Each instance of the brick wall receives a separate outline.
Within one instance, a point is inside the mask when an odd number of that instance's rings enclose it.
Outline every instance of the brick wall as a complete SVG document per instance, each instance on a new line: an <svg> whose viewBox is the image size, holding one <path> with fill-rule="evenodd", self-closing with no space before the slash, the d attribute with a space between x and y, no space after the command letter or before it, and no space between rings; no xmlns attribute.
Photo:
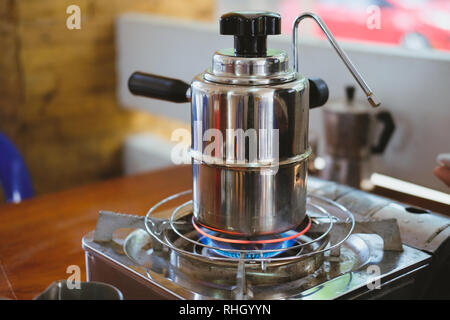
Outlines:
<svg viewBox="0 0 450 320"><path fill-rule="evenodd" d="M8 135L20 149L30 170L37 193L41 193L58 190L121 174L121 148L124 138L131 133L150 131L163 136L168 136L172 130L182 124L148 114L122 110L117 106L115 92L116 79L115 72L114 17L119 13L127 11L141 11L198 20L210 20L213 14L213 0L9 0L0 0L0 86L0 131ZM66 25L66 9L71 3L80 6L82 19L81 30L67 30Z"/></svg>

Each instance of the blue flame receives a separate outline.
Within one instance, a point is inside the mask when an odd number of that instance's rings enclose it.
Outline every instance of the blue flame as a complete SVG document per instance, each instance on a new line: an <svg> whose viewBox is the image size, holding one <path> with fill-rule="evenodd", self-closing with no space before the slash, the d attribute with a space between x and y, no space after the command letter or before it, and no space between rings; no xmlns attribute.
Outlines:
<svg viewBox="0 0 450 320"><path fill-rule="evenodd" d="M215 241L205 236L200 238L200 242L205 245L226 249L243 250L254 250L254 252L245 253L244 259L254 259L269 258L274 257L280 254L285 251L261 252L261 250L274 250L278 249L282 250L291 247L296 244L296 239L276 243L260 244L234 244L223 242ZM234 252L226 251L218 249L210 249L215 253L222 256L232 258L240 258L240 252ZM282 237L286 237L289 235L283 234Z"/></svg>

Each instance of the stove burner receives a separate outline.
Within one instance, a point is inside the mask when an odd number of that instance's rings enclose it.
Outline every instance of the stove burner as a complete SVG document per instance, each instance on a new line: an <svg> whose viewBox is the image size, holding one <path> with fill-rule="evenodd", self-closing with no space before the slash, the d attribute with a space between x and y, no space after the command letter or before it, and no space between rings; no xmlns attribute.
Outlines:
<svg viewBox="0 0 450 320"><path fill-rule="evenodd" d="M353 215L343 207L336 203L324 198L313 196L307 197L307 218L294 230L278 234L261 236L255 239L211 230L196 224L193 213L193 201L186 198L193 192L189 190L169 197L159 202L148 211L144 221L146 230L153 239L159 242L179 257L183 257L196 262L201 261L216 266L232 268L228 271L234 274L235 269L243 260L247 267L255 267L255 263L264 269L268 266L286 264L286 266L294 262L303 266L310 271L314 269L307 266L310 262L316 266L320 265L325 252L337 250L352 233L355 223ZM163 205L174 208L167 220L150 217L155 211L160 212ZM336 221L341 223L346 231L335 234L333 243L329 244L330 234ZM305 271L296 269L292 271L297 277ZM311 233L313 221L315 228ZM211 240L202 239L206 237Z"/></svg>
<svg viewBox="0 0 450 320"><path fill-rule="evenodd" d="M216 241L208 237L204 236L199 239L200 242L208 246L216 247L218 249L208 249L212 252L219 256L240 259L242 254L244 259L252 259L271 258L276 256L282 253L287 249L291 247L296 244L297 240L289 240L281 242L272 243L256 244L231 244L229 243ZM228 249L254 251L250 252L242 253L235 251L227 251L221 250L218 248ZM268 250L275 250L280 248L280 251L265 251ZM287 233L282 235L287 238Z"/></svg>
<svg viewBox="0 0 450 320"><path fill-rule="evenodd" d="M248 237L245 239L235 236L228 238L221 236L224 234L221 232L217 232L207 233L210 232L212 231L204 227L199 227L195 220L192 216L192 224L197 231L203 236L211 239L215 242L225 243L229 243L241 245L251 245L260 244L258 245L271 244L282 243L291 240L295 239L306 233L310 229L311 225L311 219L307 215L307 224L304 228L305 221L296 229L300 229L302 231L291 230L285 233L265 236L261 236L256 239L249 240Z"/></svg>
<svg viewBox="0 0 450 320"><path fill-rule="evenodd" d="M162 200L149 210L144 220L146 230L152 239L152 243L159 242L162 246L156 245L162 256L169 253L170 264L176 268L177 276L184 279L195 279L205 283L210 283L214 288L226 286L234 287L232 295L241 295L249 283L252 288L273 285L284 285L289 286L292 282L316 273L322 266L328 253L340 247L353 231L355 221L353 215L343 207L330 200L313 196L307 198L307 217L296 229L277 234L260 236L256 238L210 230L195 223L193 211L193 201L188 198L192 191L185 191ZM152 217L153 213L162 215L164 213L168 219ZM340 223L340 229L333 228L334 223Z"/></svg>

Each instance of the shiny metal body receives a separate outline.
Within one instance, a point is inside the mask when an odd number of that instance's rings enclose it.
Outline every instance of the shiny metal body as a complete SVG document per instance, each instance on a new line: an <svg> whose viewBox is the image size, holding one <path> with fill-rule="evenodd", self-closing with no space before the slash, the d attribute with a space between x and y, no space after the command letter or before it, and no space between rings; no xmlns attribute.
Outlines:
<svg viewBox="0 0 450 320"><path fill-rule="evenodd" d="M270 281L272 276L284 278L285 282L281 281L276 284L256 286L256 291L249 280L244 285L253 296L238 297L242 284L229 285L231 269L214 267L211 271L207 263L194 262L196 269L190 269L194 260L188 260L184 257L180 258L176 253L156 254L148 254L151 243L143 230L138 230L133 233L125 244L132 259L108 243L100 243L93 241L92 232L83 238L83 247L86 253L86 265L89 281L102 281L118 287L124 294L125 299L184 299L188 300L233 299L264 299L271 300L278 299L313 300L336 299L359 299L420 298L420 286L416 284L428 276L430 255L405 245L403 252L383 252L378 236L364 235L351 236L343 246L342 251L347 260L343 262L330 259L323 262L323 272L290 281L289 276L284 267L280 268L280 274L276 275L276 268L267 267L266 271L261 270L261 264L252 265L251 269L244 268L251 277L257 274L264 281ZM373 276L363 264L368 260L372 261L381 267L382 274L380 276L381 290L369 290L366 284L374 280ZM195 270L197 277L206 270L206 276L216 271L215 281L224 280L225 284L203 281L182 272L187 271L191 273ZM288 266L294 270L296 266ZM315 263L310 258L309 263ZM260 271L255 270L259 265ZM265 278L268 272L270 277ZM362 263L364 267L358 268Z"/></svg>
<svg viewBox="0 0 450 320"><path fill-rule="evenodd" d="M362 102L356 101L350 101L332 101L326 106L322 110L325 135L325 158L326 166L320 173L321 178L341 183L357 188L361 188L368 183L371 173L371 149L374 142L375 113L371 110L366 108Z"/></svg>
<svg viewBox="0 0 450 320"><path fill-rule="evenodd" d="M334 101L329 103L323 110L323 118L325 134L325 149L326 153L337 157L363 159L369 157L371 153L371 149L373 142L373 119L369 109L357 104L348 105L344 102L338 102Z"/></svg>
<svg viewBox="0 0 450 320"><path fill-rule="evenodd" d="M307 161L310 151L308 144L309 100L309 83L307 79L289 70L286 52L270 49L267 57L247 58L233 56L231 51L218 51L214 56L212 69L196 77L192 83L191 90L193 188L194 215L199 223L217 229L249 236L281 232L296 227L302 222L305 215Z"/></svg>
<svg viewBox="0 0 450 320"><path fill-rule="evenodd" d="M323 170L321 170L319 174L321 178L331 181L342 183L351 186L355 188L367 190L373 189L373 185L370 181L370 175L372 174L371 163L368 159L356 159L335 157L327 154L324 157L326 165Z"/></svg>
<svg viewBox="0 0 450 320"><path fill-rule="evenodd" d="M287 165L279 168L276 174L263 174L265 169L241 170L243 169L210 166L193 160L194 186L194 211L197 219L201 224L224 231L238 233L244 235L258 235L282 232L296 227L303 221L305 214L306 189L305 185L307 166L305 161L292 165ZM205 190L210 190L206 194Z"/></svg>
<svg viewBox="0 0 450 320"><path fill-rule="evenodd" d="M376 108L380 103L350 60L339 46L324 23L315 14L307 13L298 17L294 24L294 69L290 69L288 56L284 51L268 49L266 55L254 57L236 55L233 49L220 50L215 53L212 60L212 68L197 76L192 83L188 94L191 101L193 184L194 216L199 223L212 228L247 236L277 233L294 228L301 223L305 215L307 159L311 152L308 142L310 89L308 80L298 73L297 28L300 21L307 17L313 18L323 30L339 55L366 94L370 103Z"/></svg>

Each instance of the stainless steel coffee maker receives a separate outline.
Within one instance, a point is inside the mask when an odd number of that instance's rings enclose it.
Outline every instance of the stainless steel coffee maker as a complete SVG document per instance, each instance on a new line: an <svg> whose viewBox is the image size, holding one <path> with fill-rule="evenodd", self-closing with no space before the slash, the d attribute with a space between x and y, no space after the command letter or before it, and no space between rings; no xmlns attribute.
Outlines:
<svg viewBox="0 0 450 320"><path fill-rule="evenodd" d="M395 128L394 120L390 112L383 110L375 112L365 107L364 103L354 98L355 87L349 85L346 89L346 98L342 100L330 101L322 110L325 135L325 168L321 171L320 175L323 179L334 181L354 187L369 190L373 187L370 182L370 176L372 172L371 163L371 159L372 155L379 155L383 154L394 132ZM378 136L375 134L377 130L377 122L381 125ZM378 141L375 141L376 136L378 137Z"/></svg>
<svg viewBox="0 0 450 320"><path fill-rule="evenodd" d="M379 102L346 55L341 49L321 19L313 13L302 14L296 20L293 27L293 68L289 64L288 54L281 50L267 48L267 36L281 34L281 19L278 14L267 12L232 12L222 16L220 22L220 34L234 36L234 48L219 50L213 55L211 68L196 76L190 84L174 79L137 72L129 78L129 89L133 94L176 102L191 102L192 140L191 148L193 179L193 214L198 224L216 231L243 236L257 236L282 232L299 226L305 217L306 195L307 161L311 151L308 141L309 110L325 104L328 98L328 87L322 79L307 79L298 72L297 41L298 25L304 18L312 18L319 24L334 48L362 88L372 106L378 106Z"/></svg>

